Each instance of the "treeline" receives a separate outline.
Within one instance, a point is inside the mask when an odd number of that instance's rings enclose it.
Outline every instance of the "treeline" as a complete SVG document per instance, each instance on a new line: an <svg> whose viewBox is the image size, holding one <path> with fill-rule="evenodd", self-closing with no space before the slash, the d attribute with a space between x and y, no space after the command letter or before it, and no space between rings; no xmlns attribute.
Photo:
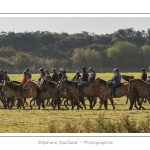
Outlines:
<svg viewBox="0 0 150 150"><path fill-rule="evenodd" d="M81 33L70 34L62 32L63 33L54 33L47 31L25 32L21 33L9 32L8 33L3 31L0 34L0 60L1 68L8 70L12 70L13 72L17 72L22 70L27 67L32 71L36 73L41 66L48 69L54 68L52 67L58 68L62 67L69 71L74 71L81 68L82 66L91 67L98 71L112 71L112 68L117 67L124 71L133 71L140 70L141 66L147 68L150 64L149 58L150 54L150 29L140 31L136 31L132 28L127 29L120 29L112 34L98 35L84 31Z"/></svg>

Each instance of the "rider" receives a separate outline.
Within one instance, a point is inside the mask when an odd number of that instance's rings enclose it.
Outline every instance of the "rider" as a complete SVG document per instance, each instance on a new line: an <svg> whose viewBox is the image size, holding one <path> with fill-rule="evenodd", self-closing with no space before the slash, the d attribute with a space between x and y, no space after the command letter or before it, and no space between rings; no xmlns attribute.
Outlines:
<svg viewBox="0 0 150 150"><path fill-rule="evenodd" d="M10 81L10 79L8 75L6 70L3 71L4 76L4 80L9 81Z"/></svg>
<svg viewBox="0 0 150 150"><path fill-rule="evenodd" d="M24 84L28 81L29 77L28 79L28 72L26 71L23 72L24 76L23 74L23 79L21 83L20 82L19 92L21 97L23 97L23 88Z"/></svg>
<svg viewBox="0 0 150 150"><path fill-rule="evenodd" d="M32 77L32 76L28 68L25 69L25 70L28 74L28 78L31 79Z"/></svg>
<svg viewBox="0 0 150 150"><path fill-rule="evenodd" d="M92 82L94 81L96 76L95 72L91 66L89 69L90 74L89 72L89 81Z"/></svg>
<svg viewBox="0 0 150 150"><path fill-rule="evenodd" d="M115 90L116 86L120 84L121 82L121 73L120 75L119 70L120 69L116 68L114 70L113 68L114 74L114 75L112 79L110 80L109 81L113 83L111 87L112 97L115 97Z"/></svg>
<svg viewBox="0 0 150 150"><path fill-rule="evenodd" d="M148 98L149 101L150 99L150 76L148 76L147 82L149 95Z"/></svg>
<svg viewBox="0 0 150 150"><path fill-rule="evenodd" d="M72 81L78 81L79 80L79 76L80 78L81 76L79 71L76 71L76 75L73 77Z"/></svg>
<svg viewBox="0 0 150 150"><path fill-rule="evenodd" d="M62 78L62 73L64 70L65 69L61 68L59 70L58 77L59 75L59 80L63 79Z"/></svg>
<svg viewBox="0 0 150 150"><path fill-rule="evenodd" d="M45 72L46 76L46 80L49 80L50 82L51 78L49 71L46 69Z"/></svg>
<svg viewBox="0 0 150 150"><path fill-rule="evenodd" d="M66 74L66 71L64 71L66 70L62 71L62 79L67 80L68 80L68 78Z"/></svg>
<svg viewBox="0 0 150 150"><path fill-rule="evenodd" d="M40 78L38 80L40 85L41 83L41 81L42 83L44 79L46 79L45 75L46 76L43 68L41 68L39 69L40 73Z"/></svg>
<svg viewBox="0 0 150 150"><path fill-rule="evenodd" d="M83 85L87 83L88 83L88 76L89 76L87 72L85 67L82 67L82 71L83 73L81 77L78 78L82 81L78 84L78 85L80 92L81 95L83 95L83 91L82 86Z"/></svg>
<svg viewBox="0 0 150 150"><path fill-rule="evenodd" d="M59 77L57 73L55 68L52 69L53 73L51 80L51 81L58 82L59 81Z"/></svg>
<svg viewBox="0 0 150 150"><path fill-rule="evenodd" d="M3 70L4 71L3 69L0 69L0 82L1 84L2 80L4 80Z"/></svg>
<svg viewBox="0 0 150 150"><path fill-rule="evenodd" d="M145 81L147 80L147 75L146 70L147 69L143 68L140 70L142 71L142 75L141 79Z"/></svg>

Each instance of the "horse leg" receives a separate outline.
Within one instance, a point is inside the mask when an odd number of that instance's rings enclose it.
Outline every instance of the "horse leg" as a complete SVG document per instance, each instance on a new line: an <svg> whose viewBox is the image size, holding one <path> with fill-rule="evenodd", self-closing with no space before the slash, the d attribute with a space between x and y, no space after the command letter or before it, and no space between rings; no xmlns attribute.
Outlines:
<svg viewBox="0 0 150 150"><path fill-rule="evenodd" d="M86 110L86 107L84 97L81 96L79 97L80 101ZM82 106L81 109L83 109ZM78 102L80 105L79 101Z"/></svg>
<svg viewBox="0 0 150 150"><path fill-rule="evenodd" d="M96 98L94 95L93 100L94 105L93 103L92 108L93 109L97 102L97 97Z"/></svg>
<svg viewBox="0 0 150 150"><path fill-rule="evenodd" d="M128 104L128 98L127 96L126 104Z"/></svg>
<svg viewBox="0 0 150 150"><path fill-rule="evenodd" d="M44 99L43 101L42 99L42 103L41 101L42 105L42 107L45 109Z"/></svg>
<svg viewBox="0 0 150 150"><path fill-rule="evenodd" d="M108 102L107 98L104 102L104 106L105 110L109 109L107 107Z"/></svg>
<svg viewBox="0 0 150 150"><path fill-rule="evenodd" d="M68 103L68 102L67 98L64 102L64 106L67 107L65 108L69 110L69 108L68 108L66 103Z"/></svg>
<svg viewBox="0 0 150 150"><path fill-rule="evenodd" d="M111 104L113 107L113 109L115 109L114 102L112 98L108 99L110 100Z"/></svg>

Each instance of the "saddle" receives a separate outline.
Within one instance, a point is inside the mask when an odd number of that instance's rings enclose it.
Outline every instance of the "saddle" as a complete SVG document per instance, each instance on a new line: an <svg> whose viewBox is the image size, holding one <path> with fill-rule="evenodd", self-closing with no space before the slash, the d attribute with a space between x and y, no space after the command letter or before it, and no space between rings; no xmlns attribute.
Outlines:
<svg viewBox="0 0 150 150"><path fill-rule="evenodd" d="M86 83L81 86L82 88L90 85L90 83L88 82Z"/></svg>

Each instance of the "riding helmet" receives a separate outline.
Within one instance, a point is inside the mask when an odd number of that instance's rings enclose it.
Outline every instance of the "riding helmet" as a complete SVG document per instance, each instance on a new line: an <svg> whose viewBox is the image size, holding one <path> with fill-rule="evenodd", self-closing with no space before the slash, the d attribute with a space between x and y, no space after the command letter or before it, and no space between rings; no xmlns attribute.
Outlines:
<svg viewBox="0 0 150 150"><path fill-rule="evenodd" d="M146 71L145 68L142 68L141 71Z"/></svg>
<svg viewBox="0 0 150 150"><path fill-rule="evenodd" d="M80 72L78 71L76 71L76 74L80 74Z"/></svg>
<svg viewBox="0 0 150 150"><path fill-rule="evenodd" d="M65 70L61 72L64 74L67 72Z"/></svg>
<svg viewBox="0 0 150 150"><path fill-rule="evenodd" d="M7 74L7 71L5 70L2 72L5 74Z"/></svg>
<svg viewBox="0 0 150 150"><path fill-rule="evenodd" d="M28 74L27 71L24 71L23 74Z"/></svg>
<svg viewBox="0 0 150 150"><path fill-rule="evenodd" d="M64 71L64 69L62 68L60 68L59 71Z"/></svg>
<svg viewBox="0 0 150 150"><path fill-rule="evenodd" d="M0 72L4 73L2 72L5 70L1 69L0 69Z"/></svg>
<svg viewBox="0 0 150 150"><path fill-rule="evenodd" d="M42 68L40 68L39 71L44 71L44 69Z"/></svg>
<svg viewBox="0 0 150 150"><path fill-rule="evenodd" d="M94 69L91 67L88 69L92 71Z"/></svg>
<svg viewBox="0 0 150 150"><path fill-rule="evenodd" d="M86 71L86 67L82 67L82 70L85 71Z"/></svg>
<svg viewBox="0 0 150 150"><path fill-rule="evenodd" d="M26 67L25 71L29 72L29 69L27 68Z"/></svg>
<svg viewBox="0 0 150 150"><path fill-rule="evenodd" d="M43 72L48 73L49 73L49 71L47 69Z"/></svg>

